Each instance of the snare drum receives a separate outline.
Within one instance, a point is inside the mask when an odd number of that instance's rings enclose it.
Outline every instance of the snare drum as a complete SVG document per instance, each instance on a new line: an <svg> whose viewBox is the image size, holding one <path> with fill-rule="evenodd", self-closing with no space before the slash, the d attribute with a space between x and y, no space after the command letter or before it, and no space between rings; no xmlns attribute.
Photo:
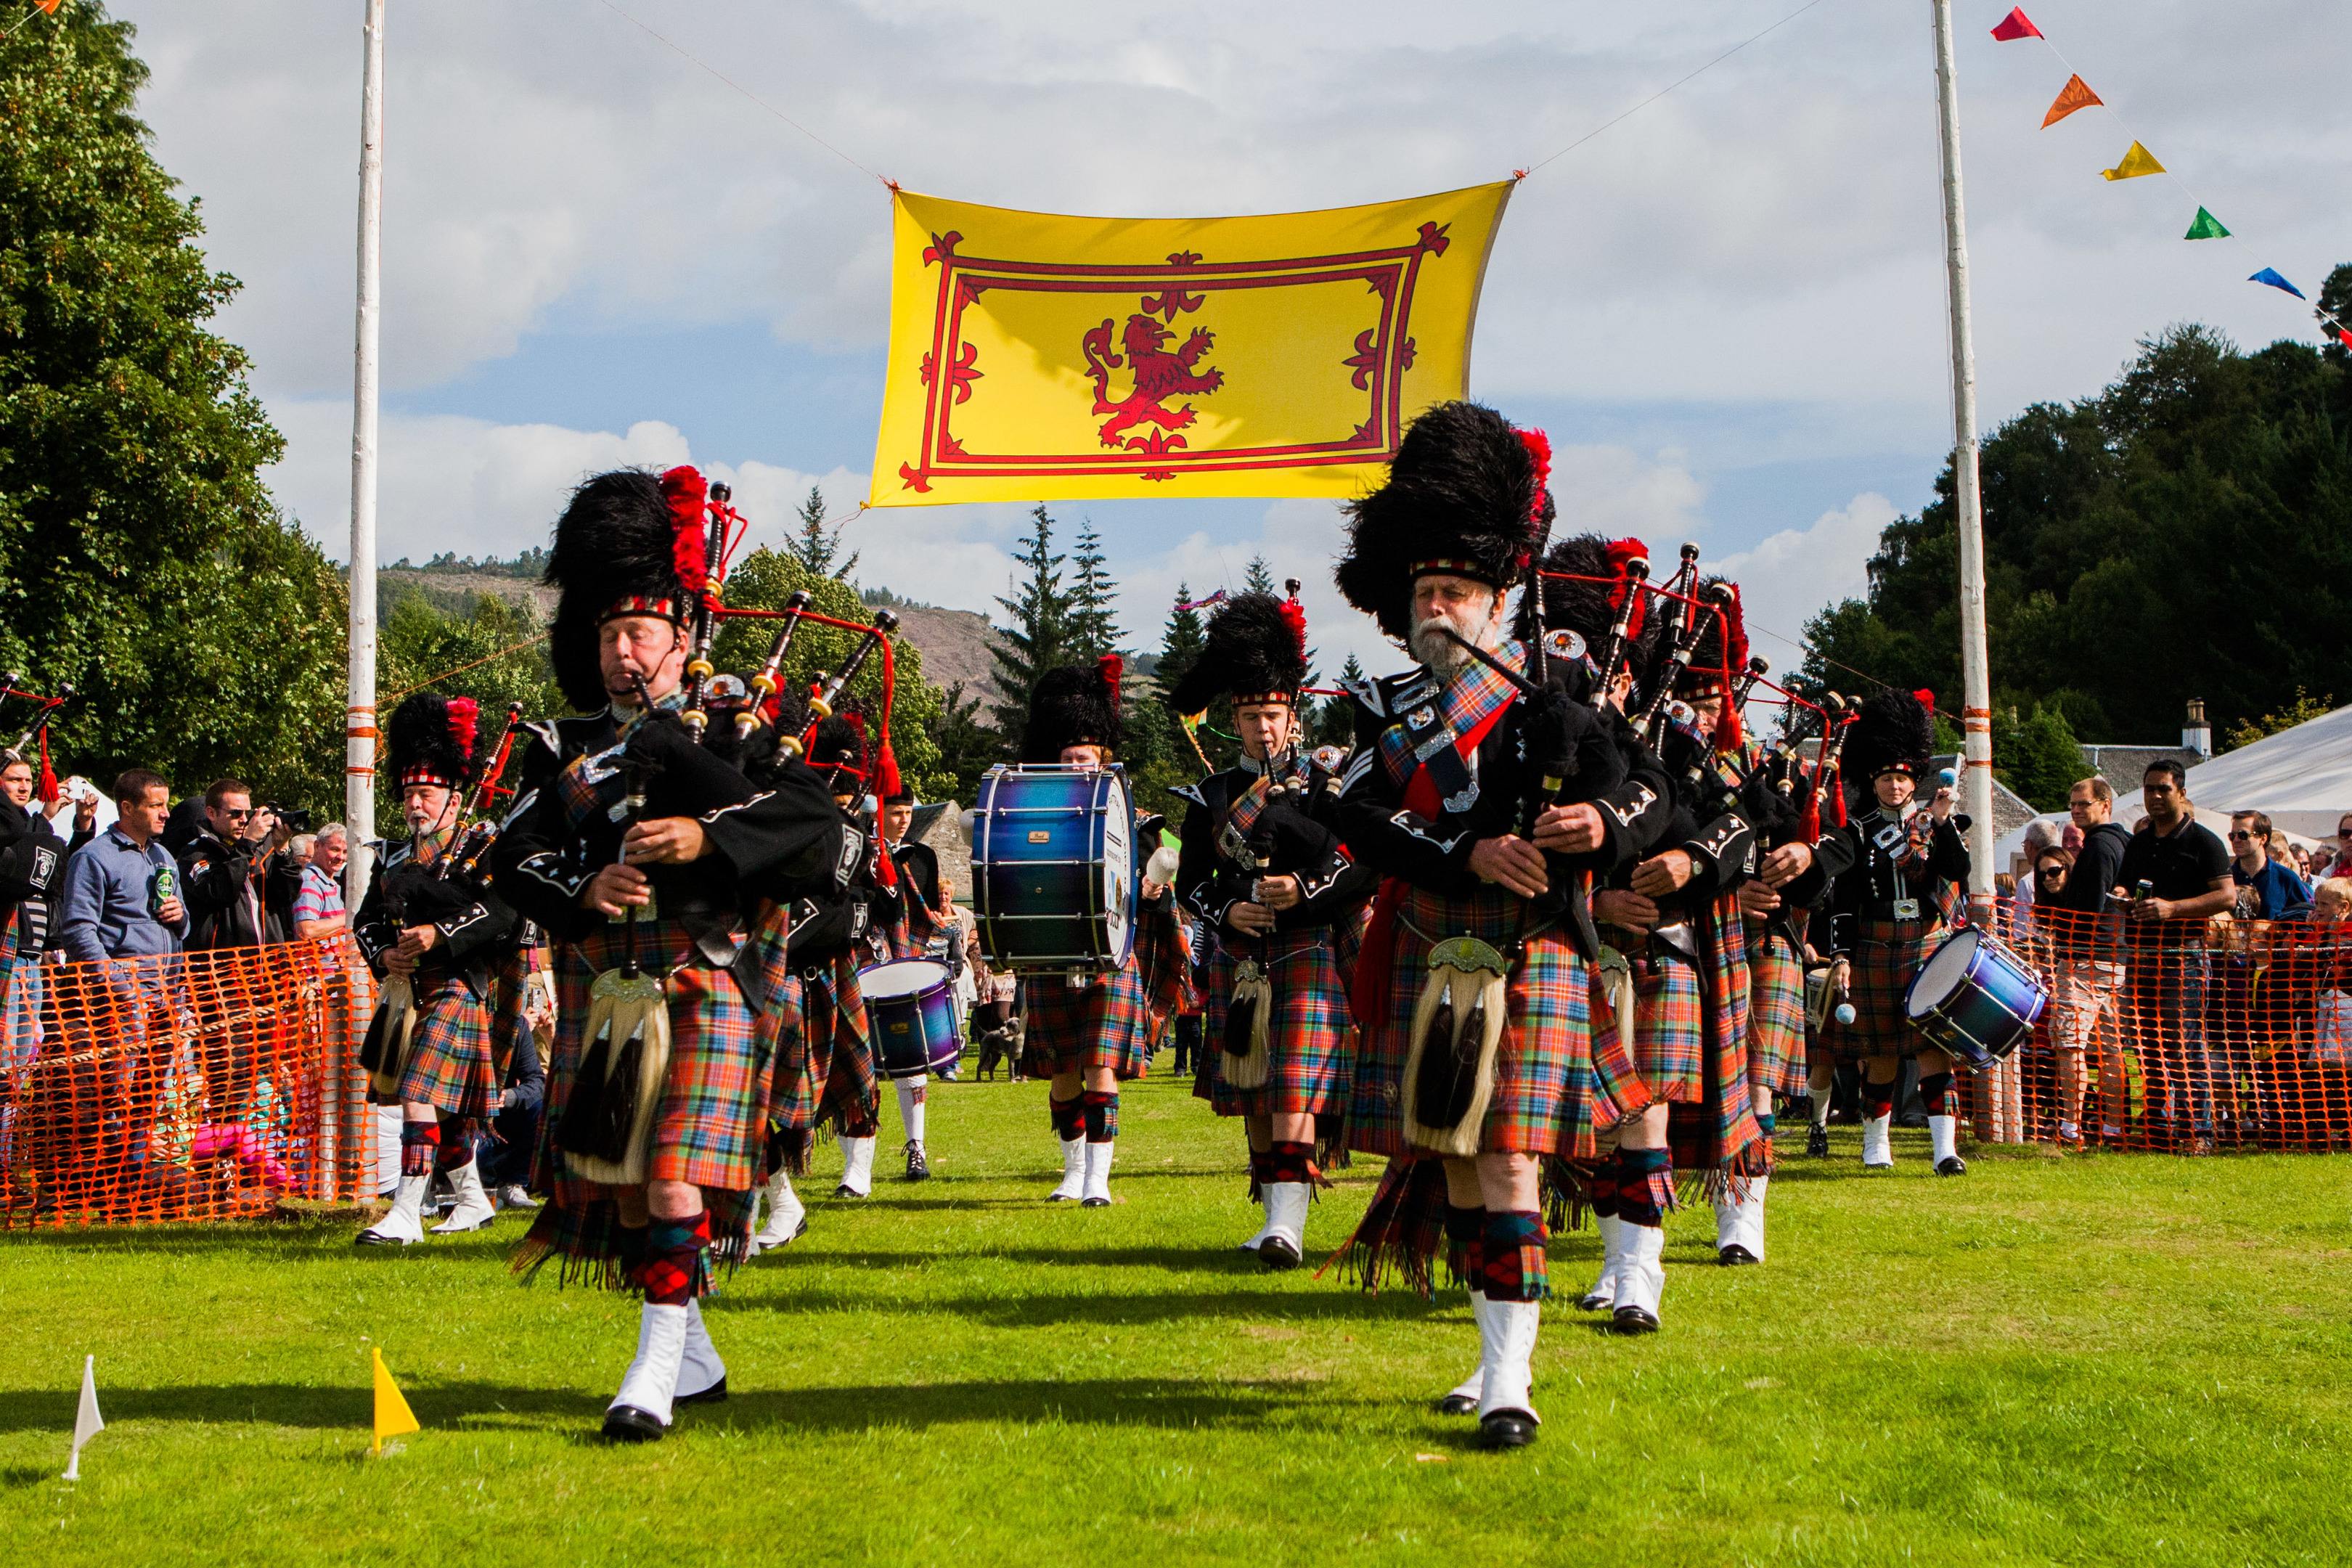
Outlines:
<svg viewBox="0 0 2352 1568"><path fill-rule="evenodd" d="M1998 938L1971 927L1948 937L1922 966L1906 994L1906 1016L1927 1039L1969 1070L1982 1069L2008 1057L2031 1036L2046 1005L2049 994L2037 975Z"/></svg>
<svg viewBox="0 0 2352 1568"><path fill-rule="evenodd" d="M983 952L993 965L1016 971L1118 970L1131 954L1139 867L1131 795L1123 768L1058 767L993 768L983 781L971 831L973 906Z"/></svg>
<svg viewBox="0 0 2352 1568"><path fill-rule="evenodd" d="M871 1023L876 1072L880 1079L900 1079L945 1071L958 1061L963 1046L950 975L945 965L927 960L908 959L862 967L858 981Z"/></svg>

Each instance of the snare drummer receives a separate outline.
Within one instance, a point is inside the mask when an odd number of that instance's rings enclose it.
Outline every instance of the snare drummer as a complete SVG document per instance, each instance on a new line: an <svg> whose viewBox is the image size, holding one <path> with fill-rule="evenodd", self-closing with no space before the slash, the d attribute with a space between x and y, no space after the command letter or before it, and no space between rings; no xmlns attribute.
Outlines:
<svg viewBox="0 0 2352 1568"><path fill-rule="evenodd" d="M1958 1151L1950 1058L1927 1042L1907 1018L1906 999L1910 982L1949 930L1948 911L1955 909L1970 870L1962 817L1955 816L1953 790L1941 785L1924 806L1914 796L1927 771L1933 735L1929 694L1884 690L1867 699L1844 743L1845 772L1869 797L1853 803L1847 829L1854 859L1832 889L1831 952L1836 989L1850 996L1857 1017L1842 1030L1841 1049L1863 1064L1864 1168L1892 1168L1891 1123L1901 1058L1916 1057L1937 1175L1960 1175L1968 1169Z"/></svg>
<svg viewBox="0 0 2352 1568"><path fill-rule="evenodd" d="M1108 1184L1115 1152L1120 1082L1145 1074L1152 1045L1188 990L1187 964L1168 868L1157 853L1143 878L1132 952L1122 968L1108 975L1078 971L1028 975L1024 1073L1050 1078L1050 1120L1062 1153L1062 1178L1048 1198L1094 1207L1110 1204ZM1112 763L1122 734L1118 686L1123 662L1114 654L1089 667L1061 667L1045 673L1035 685L1023 740L1022 766L1059 765L1098 769ZM1135 841L1156 845L1163 820L1156 816L1139 818Z"/></svg>
<svg viewBox="0 0 2352 1568"><path fill-rule="evenodd" d="M1328 825L1338 778L1299 751L1297 705L1307 674L1305 621L1293 579L1286 602L1259 592L1230 599L1210 620L1202 654L1167 699L1179 713L1202 712L1216 697L1230 697L1243 752L1237 765L1171 792L1188 800L1176 885L1180 900L1214 938L1202 965L1207 1013L1196 1091L1221 1116L1244 1118L1254 1193L1263 1206L1263 1224L1242 1247L1272 1269L1296 1267L1302 1258L1304 1226L1318 1173L1318 1121L1334 1129L1343 1119L1352 1075L1352 1030L1346 997L1355 942L1378 873L1355 865Z"/></svg>

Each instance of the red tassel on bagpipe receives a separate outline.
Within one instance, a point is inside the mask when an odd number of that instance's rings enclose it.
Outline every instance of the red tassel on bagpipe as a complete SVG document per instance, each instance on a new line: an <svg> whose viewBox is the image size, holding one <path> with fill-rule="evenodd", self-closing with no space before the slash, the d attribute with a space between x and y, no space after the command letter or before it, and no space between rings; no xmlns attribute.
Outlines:
<svg viewBox="0 0 2352 1568"><path fill-rule="evenodd" d="M47 727L45 722L39 730L40 755L40 767L37 790L38 798L47 805L55 805L60 795L60 784L54 773L49 754Z"/></svg>

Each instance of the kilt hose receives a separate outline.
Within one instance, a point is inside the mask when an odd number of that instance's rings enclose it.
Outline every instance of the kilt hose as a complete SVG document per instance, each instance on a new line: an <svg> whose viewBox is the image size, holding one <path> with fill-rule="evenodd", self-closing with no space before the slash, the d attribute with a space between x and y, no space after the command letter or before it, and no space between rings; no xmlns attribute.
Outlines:
<svg viewBox="0 0 2352 1568"><path fill-rule="evenodd" d="M492 1056L488 1009L475 996L464 975L423 973L412 978L430 986L418 985L415 1000L417 1018L395 1096L383 1103L426 1104L446 1116L486 1120L495 1113L499 1092Z"/></svg>
<svg viewBox="0 0 2352 1568"><path fill-rule="evenodd" d="M1152 1049L1165 1023L1190 1002L1195 993L1172 897L1164 897L1160 904L1142 906L1131 954L1122 968L1108 974L1088 974L1077 984L1063 971L1031 972L1024 978L1024 1047L1021 1063L1022 1076L1036 1079L1106 1067L1120 1080L1146 1076Z"/></svg>
<svg viewBox="0 0 2352 1568"><path fill-rule="evenodd" d="M1832 1025L1828 1037L1833 1052L1841 1060L1853 1062L1878 1056L1911 1057L1930 1047L1908 1020L1905 1004L1908 986L1920 967L1948 934L1949 926L1928 921L1859 921L1851 963L1850 1000L1857 1016L1853 1026Z"/></svg>
<svg viewBox="0 0 2352 1568"><path fill-rule="evenodd" d="M1212 1062L1195 1091L1221 1116L1293 1114L1336 1116L1346 1108L1352 1079L1354 1031L1331 931L1318 929L1272 934L1264 939L1230 938L1240 952L1230 952L1223 936L1213 944L1204 969L1205 1010L1202 1050ZM1238 963L1253 956L1263 966L1273 994L1268 1033L1268 1077L1261 1088L1242 1090L1228 1085L1217 1071Z"/></svg>
<svg viewBox="0 0 2352 1568"><path fill-rule="evenodd" d="M695 1184L703 1190L716 1261L732 1263L743 1258L756 1187L765 1177L764 1122L770 1065L741 983L732 971L709 965L681 924L657 919L637 926L636 947L646 973L665 976L672 1050L663 1093L654 1118L647 1179ZM607 921L581 941L559 944L555 969L559 1018L550 1058L536 1170L551 1196L518 1251L514 1268L527 1273L560 1255L563 1283L581 1279L609 1289L634 1289L624 1267L614 1188L572 1177L555 1141L587 1046L582 1037L596 975L621 967L630 949L627 926Z"/></svg>
<svg viewBox="0 0 2352 1568"><path fill-rule="evenodd" d="M1748 1077L1750 1085L1781 1096L1802 1096L1808 1092L1808 1061L1806 1047L1804 972L1801 959L1781 934L1768 927L1750 926L1748 932L1750 994Z"/></svg>
<svg viewBox="0 0 2352 1568"><path fill-rule="evenodd" d="M1592 1072L1590 976L1563 924L1538 928L1506 980L1506 1015L1496 1061L1494 1089L1482 1129L1480 1151L1543 1156L1563 1152L1589 1120ZM1362 955L1363 965L1385 964L1385 997L1380 997L1377 973L1359 975L1377 1013L1360 1022L1346 1140L1349 1150L1389 1158L1418 1153L1405 1143L1402 1122L1402 1076L1411 1047L1411 1027L1435 942L1465 934L1507 952L1526 923L1526 901L1497 888L1482 888L1466 898L1449 899L1392 882L1384 886L1381 900L1393 917L1377 915Z"/></svg>

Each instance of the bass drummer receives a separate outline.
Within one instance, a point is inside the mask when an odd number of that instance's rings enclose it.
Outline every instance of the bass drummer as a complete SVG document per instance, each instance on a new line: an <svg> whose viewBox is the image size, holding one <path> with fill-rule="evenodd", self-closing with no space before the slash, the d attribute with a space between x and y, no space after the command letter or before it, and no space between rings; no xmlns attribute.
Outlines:
<svg viewBox="0 0 2352 1568"><path fill-rule="evenodd" d="M1235 766L1172 792L1189 800L1176 889L1204 932L1203 987L1209 994L1197 1093L1221 1115L1244 1120L1254 1194L1263 1206L1263 1225L1241 1247L1271 1269L1294 1268L1302 1260L1305 1223L1318 1175L1318 1127L1338 1128L1352 1087L1354 1035L1347 996L1360 928L1379 874L1356 866L1328 825L1338 777L1303 754L1297 743L1298 695L1307 678L1305 620L1292 579L1286 602L1262 592L1230 599L1208 623L1202 652L1167 699L1179 714L1202 712L1218 696L1231 699L1243 753Z"/></svg>
<svg viewBox="0 0 2352 1568"><path fill-rule="evenodd" d="M1967 819L1954 815L1953 790L1946 784L1923 806L1915 797L1933 745L1932 695L1888 689L1867 698L1845 741L1845 773L1870 795L1848 809L1853 864L1836 879L1830 896L1833 984L1853 1002L1856 1020L1841 1027L1843 1054L1863 1063L1863 1161L1865 1170L1892 1168L1891 1121L1902 1058L1917 1058L1920 1091L1927 1110L1936 1174L1965 1174L1967 1164L1958 1152L1950 1058L1926 1040L1910 1021L1905 1001L1913 978L1952 927L1971 867L1963 837Z"/></svg>
<svg viewBox="0 0 2352 1568"><path fill-rule="evenodd" d="M1153 1044L1188 991L1188 962L1171 887L1174 872L1156 855L1141 883L1133 948L1124 965L1108 974L1082 972L1031 973L1026 979L1025 1076L1048 1078L1051 1121L1062 1153L1062 1174L1048 1201L1078 1201L1087 1208L1108 1205L1121 1081L1144 1075ZM1060 667L1046 672L1036 681L1021 745L1021 765L1102 769L1113 763L1123 731L1118 694L1123 663L1114 653L1087 667ZM1157 844L1164 820L1154 816L1139 818L1134 834L1138 845Z"/></svg>

